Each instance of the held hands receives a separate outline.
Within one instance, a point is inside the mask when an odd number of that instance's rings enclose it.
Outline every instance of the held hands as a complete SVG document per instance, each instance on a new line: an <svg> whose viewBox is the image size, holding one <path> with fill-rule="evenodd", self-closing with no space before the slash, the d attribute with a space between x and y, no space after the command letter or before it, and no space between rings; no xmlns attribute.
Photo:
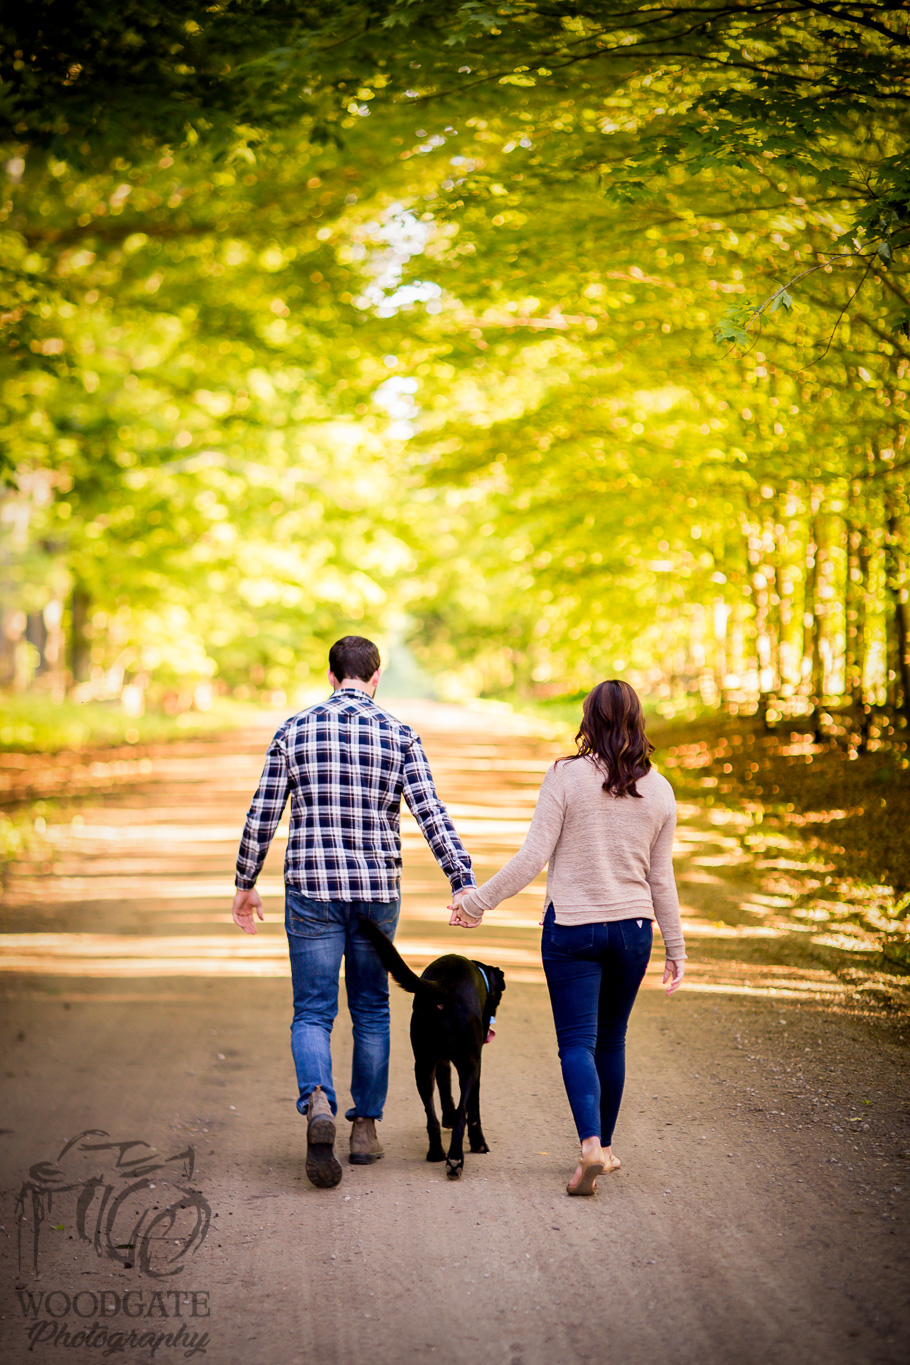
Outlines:
<svg viewBox="0 0 910 1365"><path fill-rule="evenodd" d="M682 985L685 971L685 964L684 960L667 959L663 976L663 983L666 987L666 994L668 998Z"/></svg>
<svg viewBox="0 0 910 1365"><path fill-rule="evenodd" d="M461 910L461 904L469 889L465 889L453 894L452 902L447 908L452 912L449 922L450 926L471 929L477 928L482 920L482 915L476 919Z"/></svg>
<svg viewBox="0 0 910 1365"><path fill-rule="evenodd" d="M264 920L262 900L255 888L249 889L237 889L234 898L232 908L232 917L235 923L247 934L256 935L257 929L254 920L254 911L260 921Z"/></svg>

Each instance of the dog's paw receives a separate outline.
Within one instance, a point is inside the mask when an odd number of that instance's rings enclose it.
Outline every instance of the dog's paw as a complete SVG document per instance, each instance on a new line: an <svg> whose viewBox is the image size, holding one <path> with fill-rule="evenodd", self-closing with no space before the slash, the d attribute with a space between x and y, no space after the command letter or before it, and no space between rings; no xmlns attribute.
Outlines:
<svg viewBox="0 0 910 1365"><path fill-rule="evenodd" d="M488 1153L490 1149L482 1137L479 1139L470 1139L470 1151L474 1154L483 1154Z"/></svg>
<svg viewBox="0 0 910 1365"><path fill-rule="evenodd" d="M447 1179L456 1180L461 1178L464 1168L464 1162L463 1158L455 1160L447 1157L446 1172Z"/></svg>
<svg viewBox="0 0 910 1365"><path fill-rule="evenodd" d="M431 1148L428 1152L426 1158L426 1162L441 1162L445 1160L446 1156L444 1151L440 1146L439 1150Z"/></svg>
<svg viewBox="0 0 910 1365"><path fill-rule="evenodd" d="M456 1113L454 1109L450 1111L443 1111L441 1122L442 1126L447 1129L453 1129L456 1119Z"/></svg>

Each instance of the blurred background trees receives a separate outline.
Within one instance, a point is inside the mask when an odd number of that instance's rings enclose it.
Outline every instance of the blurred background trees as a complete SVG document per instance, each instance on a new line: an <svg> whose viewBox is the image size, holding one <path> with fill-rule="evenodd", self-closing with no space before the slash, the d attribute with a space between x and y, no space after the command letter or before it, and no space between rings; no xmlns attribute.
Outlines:
<svg viewBox="0 0 910 1365"><path fill-rule="evenodd" d="M821 4L625 7L615 4L256 4L243 0L211 6L35 3L1 21L3 440L0 685L184 706L219 689L288 694L321 676L326 644L345 631L407 638L422 664L452 689L552 696L620 672L666 703L689 696L779 715L851 706L858 745L867 741L871 709L910 714L906 396L909 352L906 16L902 6Z"/></svg>

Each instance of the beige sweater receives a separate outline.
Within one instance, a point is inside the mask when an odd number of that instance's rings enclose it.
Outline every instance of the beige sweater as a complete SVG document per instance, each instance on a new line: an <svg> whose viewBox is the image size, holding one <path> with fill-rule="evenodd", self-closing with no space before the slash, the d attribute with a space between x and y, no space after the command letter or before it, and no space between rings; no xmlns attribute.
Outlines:
<svg viewBox="0 0 910 1365"><path fill-rule="evenodd" d="M590 758L554 763L544 778L531 826L522 848L495 876L468 894L462 903L467 914L477 916L526 887L549 862L545 906L553 902L556 921L564 925L603 922L643 916L657 920L669 959L683 959L685 951L672 859L672 846L676 820L675 796L669 782L653 768L636 783L641 798L613 796L602 791L603 774Z"/></svg>

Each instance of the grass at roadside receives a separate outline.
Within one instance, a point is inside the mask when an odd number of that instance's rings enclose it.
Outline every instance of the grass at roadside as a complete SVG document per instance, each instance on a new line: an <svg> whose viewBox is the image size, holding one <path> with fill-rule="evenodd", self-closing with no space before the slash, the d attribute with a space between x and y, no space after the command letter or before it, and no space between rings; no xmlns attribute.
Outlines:
<svg viewBox="0 0 910 1365"><path fill-rule="evenodd" d="M721 717L715 714L693 721L652 727L661 763L683 785L695 790L706 804L735 804L752 812L757 823L768 823L799 835L803 841L867 882L890 885L898 902L910 893L910 762L905 745L895 740L884 741L868 753L858 754L834 742L814 745L811 734L790 724L766 734L754 718Z"/></svg>
<svg viewBox="0 0 910 1365"><path fill-rule="evenodd" d="M188 711L175 715L151 711L140 717L128 716L118 704L95 702L79 703L67 700L58 703L43 695L5 694L0 699L0 752L44 753L156 742L222 732L244 724L253 716L261 713L261 708L227 698L216 698L208 712Z"/></svg>
<svg viewBox="0 0 910 1365"><path fill-rule="evenodd" d="M763 872L768 889L793 897L794 915L828 933L830 942L848 946L851 935L872 935L882 949L882 966L910 970L910 763L905 742L885 736L865 755L833 741L819 745L793 722L767 734L755 718L727 717L714 713L695 720L652 727L658 761L681 794L743 813L742 839Z"/></svg>
<svg viewBox="0 0 910 1365"><path fill-rule="evenodd" d="M55 702L42 695L0 695L0 764L6 777L19 774L26 779L22 790L19 783L4 787L0 815L0 876L26 852L34 857L42 844L46 827L65 798L67 808L73 808L85 796L84 783L56 789L51 796L40 795L29 789L28 773L51 764L75 762L77 774L87 770L86 765L98 759L110 763L113 749L117 763L127 757L123 750L134 750L138 761L146 746L187 739L213 737L262 719L262 706L217 697L209 711L186 711L174 716L152 711L140 717L130 717L118 705L99 703ZM64 765L64 775L71 770Z"/></svg>

